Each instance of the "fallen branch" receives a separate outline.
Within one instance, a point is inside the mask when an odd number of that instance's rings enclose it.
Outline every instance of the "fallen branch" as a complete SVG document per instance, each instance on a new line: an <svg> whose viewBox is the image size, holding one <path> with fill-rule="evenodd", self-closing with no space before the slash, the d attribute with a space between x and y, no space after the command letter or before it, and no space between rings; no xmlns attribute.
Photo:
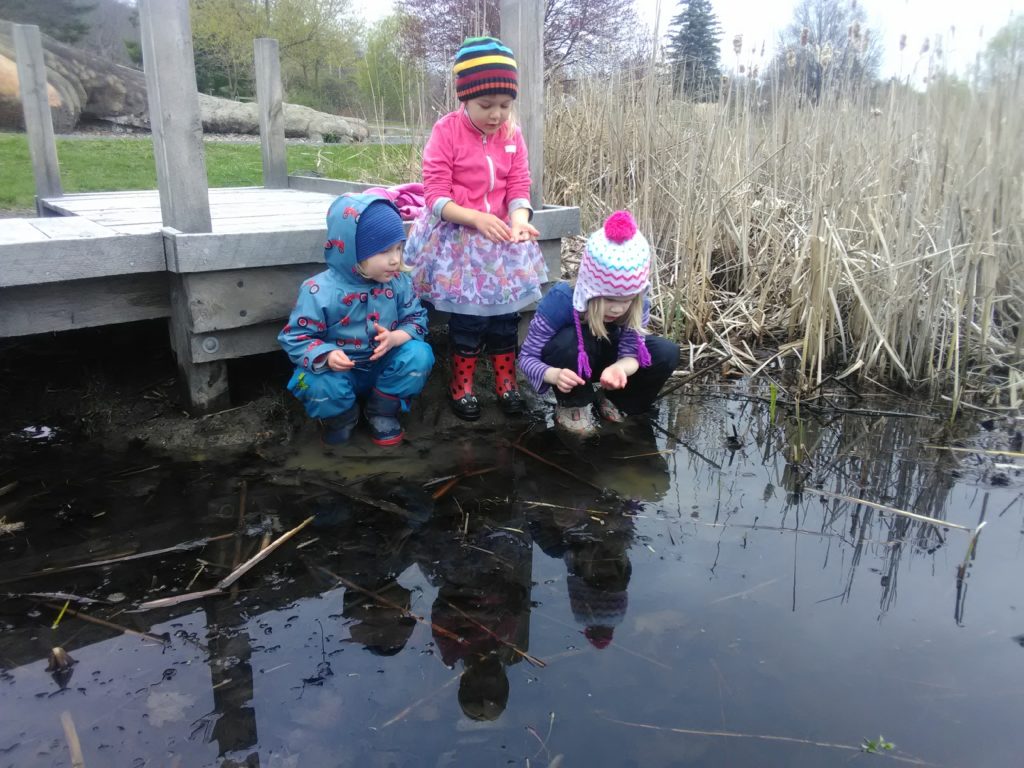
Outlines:
<svg viewBox="0 0 1024 768"><path fill-rule="evenodd" d="M444 497L448 493L460 482L471 477L487 474L498 469L497 466L466 472L447 479L445 483L432 494L432 500L437 501Z"/></svg>
<svg viewBox="0 0 1024 768"><path fill-rule="evenodd" d="M551 467L564 474L596 490L602 494L607 493L608 489L604 488L593 483L549 460L544 458L532 451L517 443L509 443L512 448L525 454L546 465Z"/></svg>
<svg viewBox="0 0 1024 768"><path fill-rule="evenodd" d="M881 511L903 516L908 518L942 527L952 528L967 531L972 531L970 527L931 517L868 501L821 489L808 489L809 490L827 496L849 502L870 507Z"/></svg>
<svg viewBox="0 0 1024 768"><path fill-rule="evenodd" d="M510 649L518 655L533 665L540 668L546 667L546 663L542 660L524 651L514 644L496 634L492 630L463 611L448 600L443 601L463 618L482 630L488 635Z"/></svg>
<svg viewBox="0 0 1024 768"><path fill-rule="evenodd" d="M953 452L970 453L1013 457L1020 458L1024 457L1024 453L1020 452L983 449L975 449L947 446L943 446L932 444L925 444L925 447Z"/></svg>
<svg viewBox="0 0 1024 768"><path fill-rule="evenodd" d="M66 710L61 713L60 717L65 736L68 742L72 768L85 768L85 763L78 735L70 712Z"/></svg>

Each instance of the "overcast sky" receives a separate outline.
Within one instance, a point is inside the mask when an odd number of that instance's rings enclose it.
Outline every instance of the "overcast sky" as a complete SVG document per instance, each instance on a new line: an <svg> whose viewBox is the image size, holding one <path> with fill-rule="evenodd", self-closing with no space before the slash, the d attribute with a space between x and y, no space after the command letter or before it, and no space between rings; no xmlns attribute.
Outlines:
<svg viewBox="0 0 1024 768"><path fill-rule="evenodd" d="M948 68L963 74L973 62L976 54L999 28L1010 19L1016 7L1017 14L1024 13L1024 0L864 0L857 0L867 13L868 26L879 31L885 50L881 76L910 74L918 60L918 55L925 37L931 38L933 50L937 34L943 38L943 49ZM750 60L750 50L756 47L759 53L763 40L768 58L780 32L791 20L795 0L711 0L724 32L721 43L723 65L727 70L735 64L732 41L736 34L744 34L744 48L741 63L756 64L757 60ZM653 27L658 15L659 0L634 0L641 19ZM356 7L369 7L365 15L372 20L391 13L392 0L375 0L364 4L357 0ZM678 13L678 2L661 0L660 32L664 33L671 18ZM908 35L908 44L901 60L898 48L899 36L904 33Z"/></svg>

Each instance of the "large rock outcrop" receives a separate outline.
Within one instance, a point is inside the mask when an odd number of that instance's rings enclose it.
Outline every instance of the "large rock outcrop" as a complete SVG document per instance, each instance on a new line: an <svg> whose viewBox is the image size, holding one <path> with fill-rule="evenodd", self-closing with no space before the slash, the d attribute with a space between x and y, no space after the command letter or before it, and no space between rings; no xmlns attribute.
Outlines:
<svg viewBox="0 0 1024 768"><path fill-rule="evenodd" d="M115 64L42 35L44 58L47 70L48 96L56 133L69 132L84 118L147 128L149 123L144 72ZM364 121L321 112L299 105L286 104L284 108L287 137L307 137L312 140L359 141L368 138L368 129ZM204 130L208 132L257 134L259 130L257 105L200 94L199 99ZM23 129L23 121L11 23L0 19L0 128Z"/></svg>

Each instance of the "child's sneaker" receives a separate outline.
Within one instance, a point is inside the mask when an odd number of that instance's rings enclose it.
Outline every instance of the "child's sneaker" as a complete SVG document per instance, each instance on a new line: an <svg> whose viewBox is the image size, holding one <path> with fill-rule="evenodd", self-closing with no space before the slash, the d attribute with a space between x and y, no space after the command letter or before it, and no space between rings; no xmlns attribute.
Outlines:
<svg viewBox="0 0 1024 768"><path fill-rule="evenodd" d="M358 406L354 406L347 411L333 417L327 418L321 421L323 429L322 436L323 443L327 445L336 445L345 443L349 440L358 421L359 413Z"/></svg>
<svg viewBox="0 0 1024 768"><path fill-rule="evenodd" d="M617 424L625 422L626 415L613 403L604 395L602 394L598 396L596 405L601 418L608 422Z"/></svg>
<svg viewBox="0 0 1024 768"><path fill-rule="evenodd" d="M589 405L581 407L555 406L555 422L557 426L579 437L589 437L596 433L597 423L593 415L591 407Z"/></svg>

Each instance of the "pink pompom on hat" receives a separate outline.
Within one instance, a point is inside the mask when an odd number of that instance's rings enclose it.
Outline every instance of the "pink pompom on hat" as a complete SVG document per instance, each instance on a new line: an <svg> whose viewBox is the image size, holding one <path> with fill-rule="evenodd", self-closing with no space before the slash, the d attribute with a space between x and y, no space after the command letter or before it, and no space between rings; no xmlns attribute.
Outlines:
<svg viewBox="0 0 1024 768"><path fill-rule="evenodd" d="M590 299L598 297L619 298L632 297L648 289L651 256L650 247L645 237L639 232L634 218L628 211L620 210L608 217L601 228L590 235L584 247L573 295L573 302L578 351L577 372L583 378L591 378L592 371L584 346L580 313L585 312ZM638 363L642 368L651 365L650 355L641 333L637 342Z"/></svg>
<svg viewBox="0 0 1024 768"><path fill-rule="evenodd" d="M573 306L579 312L585 311L589 300L596 297L629 297L643 292L648 287L651 256L650 247L647 240L638 230L633 216L628 211L620 210L608 217L603 226L588 237L583 252L573 296Z"/></svg>

